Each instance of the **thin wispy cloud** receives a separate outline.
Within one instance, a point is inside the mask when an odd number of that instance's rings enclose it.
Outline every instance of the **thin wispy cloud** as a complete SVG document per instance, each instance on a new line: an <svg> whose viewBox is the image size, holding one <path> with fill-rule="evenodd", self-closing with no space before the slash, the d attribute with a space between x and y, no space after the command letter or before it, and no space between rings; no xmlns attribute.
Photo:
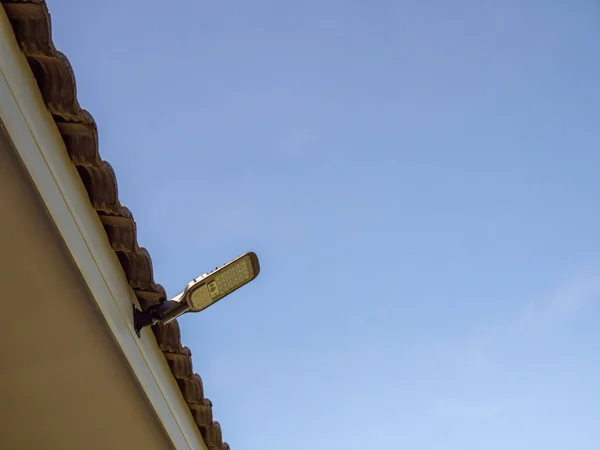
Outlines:
<svg viewBox="0 0 600 450"><path fill-rule="evenodd" d="M526 382L517 375L520 371L519 366L525 362L533 370L538 370L537 354L548 348L550 337L563 325L583 314L588 306L600 299L600 274L586 274L572 278L551 290L552 294L541 301L528 303L523 311L514 315L514 319L507 319L473 333L465 333L459 341L441 343L439 349L430 351L431 357L437 357L440 366L446 367L447 380L442 385L441 392L433 398L432 409L439 415L463 422L492 419L496 417L514 414L535 404L526 387Z"/></svg>
<svg viewBox="0 0 600 450"><path fill-rule="evenodd" d="M519 318L516 323L516 328L522 330L529 330L546 328L555 325L557 325L575 316L583 311L587 305L600 299L600 274L577 277L559 287L555 292L547 301L540 303L529 303Z"/></svg>
<svg viewBox="0 0 600 450"><path fill-rule="evenodd" d="M478 371L489 367L495 350L509 340L527 340L537 333L544 331L550 331L555 327L575 318L577 314L582 313L589 304L600 299L600 274L587 274L573 277L562 283L548 289L549 294L540 294L537 300L525 300L521 303L524 307L516 310L506 318L495 322L486 322L485 326L475 327L476 331L463 333L458 340L440 343L439 350L456 365L459 370Z"/></svg>
<svg viewBox="0 0 600 450"><path fill-rule="evenodd" d="M495 417L514 408L517 402L513 399L493 397L483 398L468 398L444 397L436 400L435 405L435 409L437 413L444 415L452 416L458 419L465 420L474 420L487 419Z"/></svg>
<svg viewBox="0 0 600 450"><path fill-rule="evenodd" d="M306 128L298 127L285 133L276 146L277 153L290 157L299 157L304 156L312 152L317 140L317 135L316 131L310 128Z"/></svg>

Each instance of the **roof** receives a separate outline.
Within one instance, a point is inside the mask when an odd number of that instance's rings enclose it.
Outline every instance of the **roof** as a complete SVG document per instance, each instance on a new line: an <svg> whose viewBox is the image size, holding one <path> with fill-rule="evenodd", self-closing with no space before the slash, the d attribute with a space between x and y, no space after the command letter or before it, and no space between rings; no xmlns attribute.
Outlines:
<svg viewBox="0 0 600 450"><path fill-rule="evenodd" d="M116 177L110 164L102 159L99 153L97 126L92 116L78 104L75 79L69 60L55 48L52 40L50 16L45 0L0 0L11 23L17 41L29 64L46 105L60 132L69 155L87 191L91 203L104 227L109 241L141 306L145 308L166 299L166 293L163 287L154 281L152 263L149 253L137 243L136 226L132 213L119 202ZM204 397L202 379L193 370L190 350L181 343L179 326L176 320L166 325L157 324L152 329L165 358L209 450L226 450L230 447L222 441L220 425L212 417L212 403Z"/></svg>

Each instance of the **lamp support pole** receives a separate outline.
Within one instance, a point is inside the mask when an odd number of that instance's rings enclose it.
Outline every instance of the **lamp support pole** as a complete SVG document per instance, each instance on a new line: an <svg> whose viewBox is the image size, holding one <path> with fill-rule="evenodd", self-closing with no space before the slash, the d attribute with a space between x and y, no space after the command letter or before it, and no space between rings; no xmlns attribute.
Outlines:
<svg viewBox="0 0 600 450"><path fill-rule="evenodd" d="M162 303L156 304L149 307L143 311L139 310L134 304L133 308L134 329L139 339L141 330L145 327L154 325L159 321L165 324L173 320L180 315L188 311L189 307L186 302L177 301L173 300L169 300Z"/></svg>

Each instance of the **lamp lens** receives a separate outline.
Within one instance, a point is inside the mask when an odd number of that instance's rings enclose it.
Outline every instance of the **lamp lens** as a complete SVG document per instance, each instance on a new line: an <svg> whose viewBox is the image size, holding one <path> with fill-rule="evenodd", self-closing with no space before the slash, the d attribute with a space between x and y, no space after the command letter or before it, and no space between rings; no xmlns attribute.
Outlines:
<svg viewBox="0 0 600 450"><path fill-rule="evenodd" d="M209 306L213 303L228 295L240 287L253 279L256 275L253 266L251 257L246 254L216 270L205 278L206 282L202 283L190 293L189 300L190 307L194 311L199 311Z"/></svg>

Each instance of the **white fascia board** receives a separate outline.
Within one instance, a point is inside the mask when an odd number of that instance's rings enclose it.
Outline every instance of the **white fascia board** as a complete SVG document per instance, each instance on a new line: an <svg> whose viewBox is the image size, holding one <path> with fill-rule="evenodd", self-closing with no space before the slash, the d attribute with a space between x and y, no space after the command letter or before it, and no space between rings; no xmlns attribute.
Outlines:
<svg viewBox="0 0 600 450"><path fill-rule="evenodd" d="M12 27L2 7L0 5L0 117L25 167L29 173L50 215L80 271L116 342L128 361L135 376L176 448L181 449L206 450L206 446L153 334L148 328L142 330L141 340L137 337L133 327L132 306L137 301L116 255L112 249L102 225L74 166L70 160L62 138L45 104L32 73L16 41Z"/></svg>

